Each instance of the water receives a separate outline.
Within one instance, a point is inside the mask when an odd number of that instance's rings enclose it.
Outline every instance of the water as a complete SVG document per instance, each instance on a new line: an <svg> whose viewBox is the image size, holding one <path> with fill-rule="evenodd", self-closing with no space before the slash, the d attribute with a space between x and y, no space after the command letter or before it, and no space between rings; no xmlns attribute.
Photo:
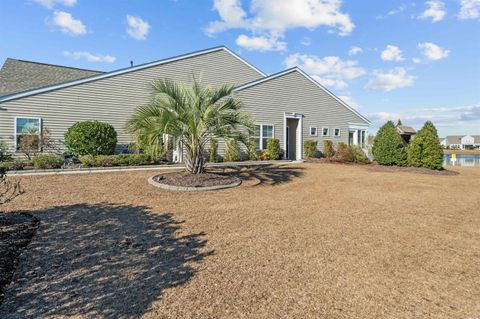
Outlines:
<svg viewBox="0 0 480 319"><path fill-rule="evenodd" d="M444 158L443 156L444 161L443 165L446 166L480 166L480 154L474 155L468 155L458 154L456 155L456 159L452 159L452 155L450 154L444 154Z"/></svg>

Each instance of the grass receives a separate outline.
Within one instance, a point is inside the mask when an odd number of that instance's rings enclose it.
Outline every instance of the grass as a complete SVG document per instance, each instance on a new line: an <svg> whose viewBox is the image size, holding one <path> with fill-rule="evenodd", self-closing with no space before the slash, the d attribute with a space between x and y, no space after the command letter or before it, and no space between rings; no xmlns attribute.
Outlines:
<svg viewBox="0 0 480 319"><path fill-rule="evenodd" d="M22 177L26 193L7 206L7 210L29 210L43 221L17 272L17 280L7 292L2 313L8 310L47 316L109 317L114 312L118 317L139 316L146 318L310 318L314 317L337 318L476 318L480 316L480 198L480 168L453 168L461 173L455 176L442 176L397 172L370 171L361 166L309 163L242 172L244 183L238 188L215 192L197 193L174 193L151 187L146 181L153 171L34 177ZM38 276L21 283L30 271L40 264L36 260L50 254L50 259L39 265L58 264L50 278ZM107 285L93 292L78 286ZM154 237L161 229L170 229L163 238ZM93 272L89 262L101 268Z"/></svg>

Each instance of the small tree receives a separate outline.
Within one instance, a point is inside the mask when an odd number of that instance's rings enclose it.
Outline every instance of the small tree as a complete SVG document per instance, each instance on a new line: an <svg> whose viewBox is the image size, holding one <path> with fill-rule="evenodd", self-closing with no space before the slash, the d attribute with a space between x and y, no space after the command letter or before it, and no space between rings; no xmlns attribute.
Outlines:
<svg viewBox="0 0 480 319"><path fill-rule="evenodd" d="M229 138L225 139L225 154L224 158L226 162L231 162L238 161L240 160L238 142L235 138Z"/></svg>
<svg viewBox="0 0 480 319"><path fill-rule="evenodd" d="M12 200L16 197L24 193L19 181L12 181L8 179L3 168L0 168L0 205L2 205Z"/></svg>
<svg viewBox="0 0 480 319"><path fill-rule="evenodd" d="M317 146L318 142L314 140L306 140L304 143L304 154L306 158L313 158L317 152L318 151Z"/></svg>
<svg viewBox="0 0 480 319"><path fill-rule="evenodd" d="M392 165L405 166L407 163L407 153L402 139L400 135L396 130L393 122L389 121L380 128L374 141L373 151L374 157L377 162L382 165Z"/></svg>
<svg viewBox="0 0 480 319"><path fill-rule="evenodd" d="M68 150L77 155L109 155L113 154L117 143L117 134L113 126L107 123L96 121L85 121L83 122L78 122L68 129L68 130L65 134L65 144Z"/></svg>
<svg viewBox="0 0 480 319"><path fill-rule="evenodd" d="M218 162L218 142L216 139L212 138L210 141L210 153L209 151L210 162L214 163Z"/></svg>
<svg viewBox="0 0 480 319"><path fill-rule="evenodd" d="M12 156L8 151L8 149L6 144L4 141L0 141L0 162L10 161L14 158Z"/></svg>
<svg viewBox="0 0 480 319"><path fill-rule="evenodd" d="M431 121L427 121L411 142L408 148L408 165L416 167L424 167L438 170L443 169L443 151L439 141L437 130Z"/></svg>
<svg viewBox="0 0 480 319"><path fill-rule="evenodd" d="M29 161L38 154L46 150L55 151L55 141L51 138L50 131L46 128L42 128L40 135L36 129L32 129L20 135L19 139L18 150L25 155L25 156Z"/></svg>
<svg viewBox="0 0 480 319"><path fill-rule="evenodd" d="M271 160L277 160L281 159L281 152L280 143L279 139L268 139L267 142L267 151L269 155Z"/></svg>
<svg viewBox="0 0 480 319"><path fill-rule="evenodd" d="M325 140L323 143L323 153L325 157L329 158L333 156L334 154L334 149L333 142L330 140Z"/></svg>

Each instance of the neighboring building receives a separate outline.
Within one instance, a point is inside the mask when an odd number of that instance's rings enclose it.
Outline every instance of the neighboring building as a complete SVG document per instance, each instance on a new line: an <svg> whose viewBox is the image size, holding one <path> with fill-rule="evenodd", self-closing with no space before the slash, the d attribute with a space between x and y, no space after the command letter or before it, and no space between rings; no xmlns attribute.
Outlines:
<svg viewBox="0 0 480 319"><path fill-rule="evenodd" d="M111 123L116 129L120 146L129 144L134 139L125 130L125 124L138 106L148 103L152 93L150 85L154 80L165 78L188 84L192 83L192 76L202 77L203 84L217 86L227 83L236 86L235 94L242 100L246 111L250 113L257 124L255 134L260 149L265 149L267 138L278 138L286 158L299 159L303 158L303 142L308 139L318 140L320 148L326 139L365 147L370 122L364 117L297 67L268 76L225 47L209 49L106 73L8 59L0 73L0 139L5 140L10 150L15 151L22 133L31 128L48 128L53 139L62 141L66 130L78 121L97 120ZM223 153L223 146L220 142L219 153ZM46 78L44 83L37 78Z"/></svg>
<svg viewBox="0 0 480 319"><path fill-rule="evenodd" d="M416 135L417 131L413 128L409 126L401 125L397 125L396 128L398 132L401 136L405 144L409 144L412 138Z"/></svg>
<svg viewBox="0 0 480 319"><path fill-rule="evenodd" d="M445 137L447 138L442 138L440 139L440 143L444 148L465 149L476 149L476 148L480 149L480 135L454 135L450 136Z"/></svg>

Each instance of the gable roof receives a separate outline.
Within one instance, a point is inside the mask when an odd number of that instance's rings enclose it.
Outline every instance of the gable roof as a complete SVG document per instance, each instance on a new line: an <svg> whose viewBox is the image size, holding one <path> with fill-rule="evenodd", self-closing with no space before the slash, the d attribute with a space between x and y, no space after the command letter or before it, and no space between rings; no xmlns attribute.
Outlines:
<svg viewBox="0 0 480 319"><path fill-rule="evenodd" d="M369 124L372 123L366 118L354 109L323 86L302 70L296 66L285 70L248 83L242 85L235 88L235 91L240 91L246 89L250 87L255 86L264 82L269 81L293 72L298 72L337 101L342 105Z"/></svg>
<svg viewBox="0 0 480 319"><path fill-rule="evenodd" d="M401 125L397 125L396 128L397 130L400 134L413 135L417 133L415 129L409 126Z"/></svg>
<svg viewBox="0 0 480 319"><path fill-rule="evenodd" d="M224 46L219 46L208 49L197 51L190 53L173 57L160 60L126 68L91 76L89 77L52 85L48 85L43 87L26 91L3 96L0 93L0 103L33 95L55 90L81 84L95 81L127 73L160 65L205 54L222 50L228 53L258 73L263 77L267 75L249 63L226 47Z"/></svg>
<svg viewBox="0 0 480 319"><path fill-rule="evenodd" d="M57 65L7 58L3 66L0 71L0 96L3 96L46 86L88 77L100 74L104 72L76 68Z"/></svg>

